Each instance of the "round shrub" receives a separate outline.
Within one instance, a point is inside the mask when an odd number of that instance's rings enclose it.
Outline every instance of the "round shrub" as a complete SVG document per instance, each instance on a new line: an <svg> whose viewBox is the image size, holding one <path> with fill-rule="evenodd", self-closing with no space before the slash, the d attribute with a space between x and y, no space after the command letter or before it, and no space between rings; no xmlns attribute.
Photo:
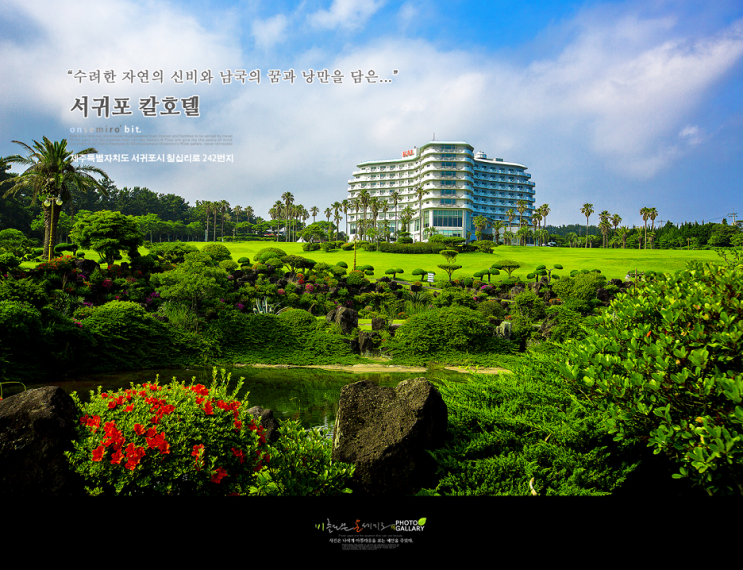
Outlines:
<svg viewBox="0 0 743 570"><path fill-rule="evenodd" d="M45 287L31 278L19 279L21 280L7 279L0 280L0 302L5 301L17 301L27 303L39 309L49 302L49 299Z"/></svg>
<svg viewBox="0 0 743 570"><path fill-rule="evenodd" d="M356 270L350 272L347 277L346 281L348 285L357 286L363 285L367 281L364 277L363 271Z"/></svg>
<svg viewBox="0 0 743 570"><path fill-rule="evenodd" d="M265 260L272 257L276 257L280 259L286 256L287 254L286 252L278 248L270 247L259 250L256 254L254 258L254 262L260 262L265 264L267 262Z"/></svg>
<svg viewBox="0 0 743 570"><path fill-rule="evenodd" d="M344 261L340 261L336 263L336 265L345 269L349 268L348 267L347 263Z"/></svg>
<svg viewBox="0 0 743 570"><path fill-rule="evenodd" d="M579 344L570 345L568 359L560 368L562 376L588 390L592 401L606 413L606 425L617 440L638 438L654 448L654 453L666 453L680 468L673 478L687 478L711 494L739 494L743 486L743 342L743 285L739 270L730 266L710 266L692 262L685 271L674 274L656 275L655 281L612 302L609 308L588 322L589 335Z"/></svg>
<svg viewBox="0 0 743 570"><path fill-rule="evenodd" d="M238 263L230 259L226 259L219 262L218 266L223 269L229 273L235 270L239 267Z"/></svg>
<svg viewBox="0 0 743 570"><path fill-rule="evenodd" d="M464 307L453 306L448 308L424 312L413 316L397 330L394 336L389 341L389 348L393 355L403 361L426 362L433 354L460 353L481 353L507 350L503 342L493 337L493 332L489 327L486 317L478 311Z"/></svg>
<svg viewBox="0 0 743 570"><path fill-rule="evenodd" d="M85 321L85 327L93 336L93 348L83 364L96 371L154 368L178 361L179 351L178 344L167 326L158 320L137 303L129 301L111 301L97 308Z"/></svg>
<svg viewBox="0 0 743 570"><path fill-rule="evenodd" d="M250 259L247 257L241 257L238 259L238 263L241 265L249 265L250 263Z"/></svg>
<svg viewBox="0 0 743 570"><path fill-rule="evenodd" d="M149 254L162 258L165 262L174 264L183 263L186 254L198 251L198 248L193 245L182 242L162 242L153 244L149 248Z"/></svg>
<svg viewBox="0 0 743 570"><path fill-rule="evenodd" d="M214 261L218 263L222 261L231 259L231 252L223 245L214 243L210 243L203 247L201 251L211 256Z"/></svg>
<svg viewBox="0 0 743 570"><path fill-rule="evenodd" d="M506 312L505 310L499 301L489 300L478 303L476 309L481 313L487 317L492 317L498 319L504 319Z"/></svg>
<svg viewBox="0 0 743 570"><path fill-rule="evenodd" d="M279 319L285 323L286 323L296 337L300 337L309 333L315 329L317 321L309 312L299 309L295 309L285 311L279 314Z"/></svg>

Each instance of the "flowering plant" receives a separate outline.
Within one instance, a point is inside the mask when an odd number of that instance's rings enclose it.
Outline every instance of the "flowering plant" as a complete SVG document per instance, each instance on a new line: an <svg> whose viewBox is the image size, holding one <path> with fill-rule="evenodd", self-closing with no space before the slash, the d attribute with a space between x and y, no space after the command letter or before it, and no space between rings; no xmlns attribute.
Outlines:
<svg viewBox="0 0 743 570"><path fill-rule="evenodd" d="M91 401L83 406L75 392L72 397L82 414L73 451L65 452L73 469L85 479L87 491L93 496L112 491L118 495L148 494L222 495L247 493L258 471L269 462L263 429L247 416L247 400L240 401L234 398L244 383L242 377L233 393L226 393L230 378L223 369L219 378L215 367L211 388L174 381L169 385L146 384L113 393L91 393Z"/></svg>

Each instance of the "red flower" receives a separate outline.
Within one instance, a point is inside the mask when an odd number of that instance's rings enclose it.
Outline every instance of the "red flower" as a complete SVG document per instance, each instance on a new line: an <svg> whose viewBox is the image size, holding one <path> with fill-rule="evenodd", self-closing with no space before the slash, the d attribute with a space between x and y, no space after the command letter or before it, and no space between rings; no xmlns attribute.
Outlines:
<svg viewBox="0 0 743 570"><path fill-rule="evenodd" d="M112 456L111 464L120 464L123 458L123 454L121 449L118 449Z"/></svg>
<svg viewBox="0 0 743 570"><path fill-rule="evenodd" d="M243 463L245 459L243 451L232 447L231 449L234 455L239 459L241 464Z"/></svg>
<svg viewBox="0 0 743 570"><path fill-rule="evenodd" d="M93 449L92 460L95 461L101 461L105 452L105 448L102 444L99 447L94 450Z"/></svg>
<svg viewBox="0 0 743 570"><path fill-rule="evenodd" d="M145 433L144 427L139 424L135 424L134 429L135 433L138 435L144 435Z"/></svg>
<svg viewBox="0 0 743 570"><path fill-rule="evenodd" d="M206 415L213 415L213 410L212 406L211 401L207 401L205 405L204 410Z"/></svg>
<svg viewBox="0 0 743 570"><path fill-rule="evenodd" d="M126 412L130 412L133 411L133 405L130 405L126 407L124 411Z"/></svg>
<svg viewBox="0 0 743 570"><path fill-rule="evenodd" d="M219 484L222 478L223 478L229 475L228 474L222 467L218 467L216 471L212 476L210 480L212 482Z"/></svg>

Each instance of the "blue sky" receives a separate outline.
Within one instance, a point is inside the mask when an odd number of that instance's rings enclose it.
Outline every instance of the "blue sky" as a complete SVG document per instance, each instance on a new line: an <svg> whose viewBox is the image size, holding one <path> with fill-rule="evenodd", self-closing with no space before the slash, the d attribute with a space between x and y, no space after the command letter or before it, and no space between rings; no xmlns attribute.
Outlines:
<svg viewBox="0 0 743 570"><path fill-rule="evenodd" d="M145 186L156 192L181 194L193 205L196 200L227 200L232 205L251 206L262 217L283 192L293 192L296 204L324 209L347 196L347 182L359 162L401 157L401 151L436 140L466 140L479 151L526 165L536 185L537 204L550 204L549 224L586 223L579 209L587 202L621 216L625 225L641 224L640 207L656 207L662 221L719 221L733 211L743 216L743 4L739 2L518 2L353 0L148 2L128 0L67 2L4 0L0 20L2 91L0 106L0 156L24 152L13 140L68 139L73 150L92 145L103 155L163 155L163 162L96 162L121 187ZM143 116L137 101L153 95L158 99L199 97L199 116ZM77 97L100 98L128 98L132 116L106 118L71 110ZM125 147L100 134L94 143L75 143L69 129L120 126ZM231 136L232 146L148 145L149 140L165 141L209 140L209 135ZM213 83L175 83L171 78L175 70L212 70ZM220 72L261 69L261 82L221 84ZM302 76L311 69L343 72L343 83L307 83ZM123 81L124 71L163 70L163 84ZM115 71L115 83L76 80L68 71ZM270 69L294 70L297 79L272 84L267 74ZM373 70L385 83L354 82L350 72ZM200 162L167 162L167 155L199 154ZM202 161L204 154L232 154L232 162ZM123 126L138 127L146 138L123 134Z"/></svg>

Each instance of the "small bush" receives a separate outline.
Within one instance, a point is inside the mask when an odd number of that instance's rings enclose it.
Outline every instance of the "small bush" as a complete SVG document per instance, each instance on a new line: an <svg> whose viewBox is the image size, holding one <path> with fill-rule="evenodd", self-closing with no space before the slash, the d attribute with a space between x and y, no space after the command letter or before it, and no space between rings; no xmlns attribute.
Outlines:
<svg viewBox="0 0 743 570"><path fill-rule="evenodd" d="M239 266L238 263L230 259L226 259L219 262L218 266L226 271L230 273L238 269Z"/></svg>
<svg viewBox="0 0 743 570"><path fill-rule="evenodd" d="M214 261L218 263L222 261L231 259L231 252L223 245L214 243L210 243L203 247L201 251L209 255Z"/></svg>
<svg viewBox="0 0 743 570"><path fill-rule="evenodd" d="M161 258L168 263L178 264L183 262L186 254L199 251L195 246L182 242L162 242L153 244L148 248L150 254Z"/></svg>

